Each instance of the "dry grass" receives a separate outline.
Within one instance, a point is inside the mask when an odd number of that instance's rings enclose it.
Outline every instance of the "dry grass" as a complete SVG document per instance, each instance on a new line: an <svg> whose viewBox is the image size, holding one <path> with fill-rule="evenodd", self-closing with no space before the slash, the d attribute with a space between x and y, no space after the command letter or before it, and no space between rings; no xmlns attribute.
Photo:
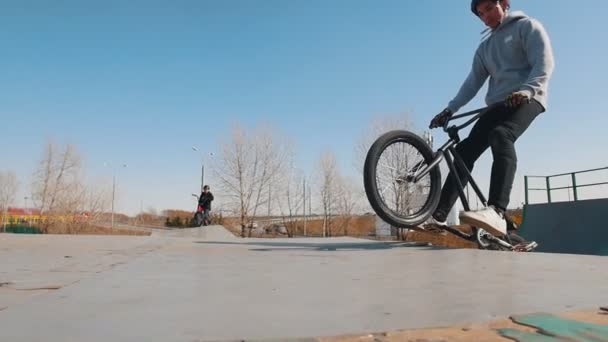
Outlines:
<svg viewBox="0 0 608 342"><path fill-rule="evenodd" d="M141 236L148 236L152 233L145 231L134 230L115 228L107 228L84 223L78 224L72 224L52 223L42 229L47 234L63 234L86 235L118 235Z"/></svg>
<svg viewBox="0 0 608 342"><path fill-rule="evenodd" d="M517 225L521 225L523 221L523 209L512 209L514 210L509 210L508 209L507 214Z"/></svg>
<svg viewBox="0 0 608 342"><path fill-rule="evenodd" d="M425 232L411 231L406 234L406 241L425 242L431 243L432 245L436 246L454 248L470 248L474 249L478 248L477 243L463 239L451 233L447 232L444 234ZM471 234L471 227L464 225L454 227L466 233Z"/></svg>

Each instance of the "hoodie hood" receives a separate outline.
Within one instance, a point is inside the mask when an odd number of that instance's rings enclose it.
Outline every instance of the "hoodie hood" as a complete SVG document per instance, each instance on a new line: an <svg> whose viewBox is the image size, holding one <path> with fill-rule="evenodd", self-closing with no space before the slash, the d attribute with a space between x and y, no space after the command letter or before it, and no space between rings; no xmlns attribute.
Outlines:
<svg viewBox="0 0 608 342"><path fill-rule="evenodd" d="M500 30L507 25L512 22L520 19L527 18L529 17L522 11L516 11L510 12L512 11L507 11L505 17L499 26L494 30L495 32Z"/></svg>
<svg viewBox="0 0 608 342"><path fill-rule="evenodd" d="M507 11L505 17L499 26L494 30L488 27L481 32L482 35L488 33L487 36L482 36L482 40L495 33L501 30L508 25L513 22L522 19L528 18L528 16L522 11Z"/></svg>

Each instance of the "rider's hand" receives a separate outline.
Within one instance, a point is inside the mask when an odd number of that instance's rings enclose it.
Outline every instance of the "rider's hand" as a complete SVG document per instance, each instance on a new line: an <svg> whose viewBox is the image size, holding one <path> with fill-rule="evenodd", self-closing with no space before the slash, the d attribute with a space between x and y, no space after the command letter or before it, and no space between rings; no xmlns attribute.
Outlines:
<svg viewBox="0 0 608 342"><path fill-rule="evenodd" d="M429 128L431 129L439 127L442 127L445 123L452 115L453 114L451 110L447 108L440 113L435 116L430 123Z"/></svg>
<svg viewBox="0 0 608 342"><path fill-rule="evenodd" d="M515 108L516 107L520 106L521 104L525 104L530 103L530 99L527 93L519 91L513 93L506 98L505 103L507 107Z"/></svg>

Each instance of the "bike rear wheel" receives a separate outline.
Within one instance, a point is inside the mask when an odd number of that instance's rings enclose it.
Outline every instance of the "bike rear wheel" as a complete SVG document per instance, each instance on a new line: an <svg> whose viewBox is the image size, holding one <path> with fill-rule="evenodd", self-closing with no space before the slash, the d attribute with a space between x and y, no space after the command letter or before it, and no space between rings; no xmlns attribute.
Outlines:
<svg viewBox="0 0 608 342"><path fill-rule="evenodd" d="M194 223L195 227L201 227L204 222L203 214L200 212L196 212L194 218Z"/></svg>
<svg viewBox="0 0 608 342"><path fill-rule="evenodd" d="M427 220L436 208L439 202L441 187L441 174L437 164L430 172L417 182L413 183L411 176L431 163L435 154L422 138L411 132L398 130L387 132L378 138L370 148L366 157L364 168L364 184L367 197L370 204L378 216L391 225L402 228L409 228L417 226Z"/></svg>

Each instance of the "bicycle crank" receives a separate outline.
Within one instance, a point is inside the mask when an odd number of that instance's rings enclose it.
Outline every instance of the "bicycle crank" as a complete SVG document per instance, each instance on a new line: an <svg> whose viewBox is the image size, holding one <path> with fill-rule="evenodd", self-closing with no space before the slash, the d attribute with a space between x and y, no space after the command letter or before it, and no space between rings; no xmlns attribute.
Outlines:
<svg viewBox="0 0 608 342"><path fill-rule="evenodd" d="M482 249L508 250L510 251L514 250L514 246L507 242L501 239L494 236L483 229L477 228L476 238L479 245Z"/></svg>
<svg viewBox="0 0 608 342"><path fill-rule="evenodd" d="M476 237L477 241L479 245L482 249L497 250L502 250L520 252L529 252L533 250L538 247L538 243L533 241L525 244L519 244L513 245L495 236L480 228L477 228Z"/></svg>

